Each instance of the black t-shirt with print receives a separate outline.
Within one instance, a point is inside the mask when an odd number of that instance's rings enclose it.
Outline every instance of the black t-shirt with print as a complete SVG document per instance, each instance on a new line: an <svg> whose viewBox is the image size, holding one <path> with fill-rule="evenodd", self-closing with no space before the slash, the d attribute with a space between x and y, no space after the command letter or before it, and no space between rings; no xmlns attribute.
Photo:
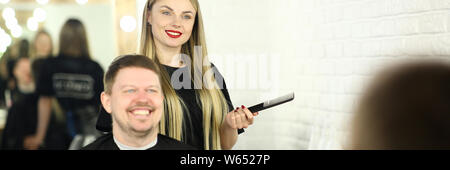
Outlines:
<svg viewBox="0 0 450 170"><path fill-rule="evenodd" d="M95 124L95 120L98 116L100 105L100 95L103 90L103 76L104 72L101 66L96 62L92 60L83 58L71 58L63 56L59 56L55 58L49 58L39 64L41 65L36 87L36 93L40 96L52 96L57 99L64 112L73 112L77 129L77 133L87 121L92 121L94 118L94 123L90 125Z"/></svg>

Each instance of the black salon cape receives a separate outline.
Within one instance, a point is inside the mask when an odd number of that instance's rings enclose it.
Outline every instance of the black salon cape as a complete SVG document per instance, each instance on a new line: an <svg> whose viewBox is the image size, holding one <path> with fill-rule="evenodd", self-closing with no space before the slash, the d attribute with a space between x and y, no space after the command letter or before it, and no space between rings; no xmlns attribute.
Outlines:
<svg viewBox="0 0 450 170"><path fill-rule="evenodd" d="M158 133L157 141L156 145L151 148L147 149L150 150L197 150L195 147L182 143L176 140L166 136L159 134ZM108 134L102 136L92 143L82 148L82 150L119 150L119 148L114 141L112 133L108 133Z"/></svg>

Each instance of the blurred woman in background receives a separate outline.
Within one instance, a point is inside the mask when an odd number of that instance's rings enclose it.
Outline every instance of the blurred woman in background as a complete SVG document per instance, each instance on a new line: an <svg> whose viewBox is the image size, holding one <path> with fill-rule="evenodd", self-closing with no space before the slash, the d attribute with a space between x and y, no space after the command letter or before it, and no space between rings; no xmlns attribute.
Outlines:
<svg viewBox="0 0 450 170"><path fill-rule="evenodd" d="M16 67L20 60L29 60L29 43L27 39L21 39L10 47L5 54L4 67L1 71L3 72L3 77L5 77L4 93L4 98L7 108L9 108L16 102L23 98L23 94L19 88L22 88L23 92L29 93L30 91L34 91L34 82L32 82L30 78L29 80L21 79L22 82L19 85L18 74L22 75L31 74L28 72L24 73L20 73L13 71ZM26 78L24 75L20 78Z"/></svg>
<svg viewBox="0 0 450 170"><path fill-rule="evenodd" d="M51 117L49 127L47 130L45 145L42 149L67 149L69 145L69 139L66 127L65 126L65 116L58 102L55 98L52 98L52 104ZM32 64L31 68L33 77L35 83L38 84L36 81L40 80L40 72L46 60L53 57L53 43L52 39L50 35L47 31L43 30L39 30L35 35L31 45L30 54L32 60ZM37 117L35 121L37 122Z"/></svg>
<svg viewBox="0 0 450 170"><path fill-rule="evenodd" d="M44 31L39 31L36 35L31 47L30 51L24 46L18 49L25 50L18 53L18 54L22 54L15 62L12 71L17 86L14 91L13 96L21 96L16 98L8 110L8 114L1 146L2 149L12 149L19 150L24 149L24 137L36 133L37 115L38 96L35 92L35 86L41 67L47 58L51 57L52 53L52 42L48 33ZM62 113L58 110L59 106L57 100L52 100L52 114L50 118L49 128L47 130L43 143L39 149L53 150L56 149L67 149L70 141L68 139ZM28 53L31 57L24 55Z"/></svg>
<svg viewBox="0 0 450 170"><path fill-rule="evenodd" d="M39 71L45 59L53 57L53 45L51 37L49 33L44 30L39 30L36 34L33 41L31 51L31 57L33 60L32 68L33 74L33 76L35 80L39 80L38 75L39 77Z"/></svg>
<svg viewBox="0 0 450 170"><path fill-rule="evenodd" d="M23 149L23 142L24 136L28 134L32 134L35 127L31 127L36 124L36 108L37 98L34 94L34 83L31 74L31 63L29 58L25 57L21 57L15 60L12 72L14 79L15 84L14 88L9 91L11 95L9 100L13 101L11 105L8 109L8 114L6 122L4 131L2 136L1 149L11 149L18 150ZM33 115L35 120L33 122Z"/></svg>
<svg viewBox="0 0 450 170"><path fill-rule="evenodd" d="M103 89L103 70L99 64L91 59L89 52L87 34L84 25L77 19L69 19L64 25L61 31L59 39L59 52L56 58L49 58L43 65L40 74L36 90L40 97L38 105L38 121L36 134L30 136L25 139L25 147L29 149L35 149L40 146L45 135L49 120L52 104L52 98L56 98L62 110L65 114L67 124L67 128L71 141L71 145L69 149L78 149L94 140L100 135L95 129L95 121L98 115L98 111L100 104L99 96Z"/></svg>
<svg viewBox="0 0 450 170"><path fill-rule="evenodd" d="M32 58L37 59L43 58L47 58L52 57L53 53L53 44L52 39L50 35L47 31L43 30L41 30L36 33L32 46L31 53L32 51Z"/></svg>

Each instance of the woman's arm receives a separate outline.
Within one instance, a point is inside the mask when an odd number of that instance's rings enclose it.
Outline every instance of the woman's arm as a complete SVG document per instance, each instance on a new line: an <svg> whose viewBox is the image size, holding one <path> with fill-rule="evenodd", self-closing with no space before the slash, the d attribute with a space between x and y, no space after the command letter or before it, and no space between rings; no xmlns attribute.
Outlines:
<svg viewBox="0 0 450 170"><path fill-rule="evenodd" d="M246 128L253 123L253 117L259 113L251 113L248 109L243 106L240 108L236 108L236 110L232 110L226 115L224 123L221 124L220 131L221 149L225 150L229 150L233 148L237 141L238 135L243 132L242 128ZM221 88L221 90L227 102L229 109L233 109L233 105L230 98L225 81L223 77L220 73L215 65L211 63L215 76L217 82ZM239 133L238 131L239 128Z"/></svg>
<svg viewBox="0 0 450 170"><path fill-rule="evenodd" d="M251 113L248 109L243 106L240 108L235 109L237 110L232 111L226 115L224 123L221 126L220 132L221 142L221 146L223 150L230 150L234 146L237 141L238 134L237 129L248 128L250 124L251 125L252 125L254 120L254 116L258 116L258 112L254 113Z"/></svg>
<svg viewBox="0 0 450 170"><path fill-rule="evenodd" d="M231 150L233 146L234 146L237 141L238 134L237 130L233 128L228 126L227 123L223 123L220 129L221 148L224 150ZM230 113L228 114L233 114L231 113Z"/></svg>
<svg viewBox="0 0 450 170"><path fill-rule="evenodd" d="M45 137L51 113L51 105L52 97L42 96L39 98L38 107L38 120L37 125L36 134L31 136L27 136L24 141L24 146L26 149L35 150L39 148L39 147L42 143Z"/></svg>

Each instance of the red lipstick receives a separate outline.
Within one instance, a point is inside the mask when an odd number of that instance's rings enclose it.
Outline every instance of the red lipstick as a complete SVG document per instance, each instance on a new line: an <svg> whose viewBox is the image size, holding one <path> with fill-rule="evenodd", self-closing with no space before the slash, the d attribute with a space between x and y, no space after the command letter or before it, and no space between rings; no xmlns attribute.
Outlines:
<svg viewBox="0 0 450 170"><path fill-rule="evenodd" d="M168 36L172 38L177 38L181 37L182 33L178 31L172 30L167 30L165 31Z"/></svg>

